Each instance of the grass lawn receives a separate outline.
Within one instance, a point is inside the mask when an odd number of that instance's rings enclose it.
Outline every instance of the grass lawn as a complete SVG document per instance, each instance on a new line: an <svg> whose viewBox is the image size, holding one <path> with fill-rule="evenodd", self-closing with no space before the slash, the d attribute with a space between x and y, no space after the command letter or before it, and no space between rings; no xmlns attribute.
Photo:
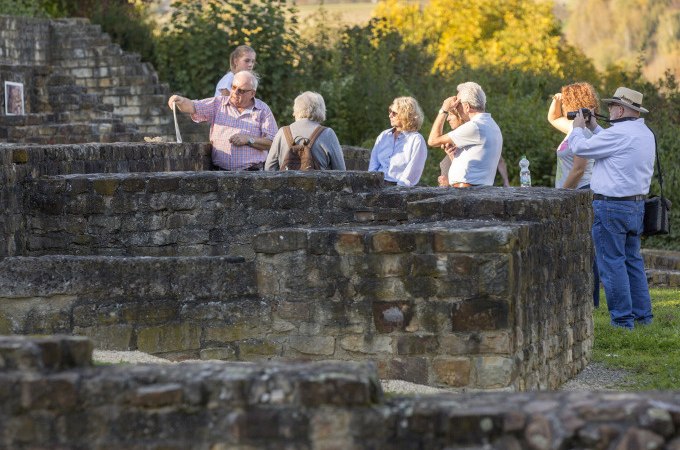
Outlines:
<svg viewBox="0 0 680 450"><path fill-rule="evenodd" d="M680 389L680 289L651 289L652 304L654 319L652 325L636 327L632 332L613 327L609 323L609 314L604 301L604 292L601 293L602 302L600 308L594 313L594 328L595 336L593 354L593 361L604 363L607 367L625 369L632 374L631 384L620 387L626 390Z"/></svg>

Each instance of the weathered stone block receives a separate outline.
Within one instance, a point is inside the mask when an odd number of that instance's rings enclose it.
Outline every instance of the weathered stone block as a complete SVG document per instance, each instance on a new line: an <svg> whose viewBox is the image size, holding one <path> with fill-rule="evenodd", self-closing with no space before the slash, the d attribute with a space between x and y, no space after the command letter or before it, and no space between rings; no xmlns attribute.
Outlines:
<svg viewBox="0 0 680 450"><path fill-rule="evenodd" d="M101 195L108 196L112 196L115 192L118 187L119 183L118 179L94 179L92 185L93 183L93 188L95 192Z"/></svg>
<svg viewBox="0 0 680 450"><path fill-rule="evenodd" d="M202 349L199 353L200 359L205 360L215 359L218 360L237 360L236 352L233 348L229 347L213 347Z"/></svg>
<svg viewBox="0 0 680 450"><path fill-rule="evenodd" d="M345 350L352 352L367 354L392 353L392 344L393 340L391 337L378 335L360 335L358 336L349 336L345 337L340 340L340 346Z"/></svg>
<svg viewBox="0 0 680 450"><path fill-rule="evenodd" d="M254 251L267 254L275 254L307 248L307 235L305 232L296 230L278 230L280 231L259 234L253 243Z"/></svg>
<svg viewBox="0 0 680 450"><path fill-rule="evenodd" d="M433 359L432 364L433 373L437 382L445 384L454 387L462 387L470 384L471 364L469 358L454 358L438 357Z"/></svg>
<svg viewBox="0 0 680 450"><path fill-rule="evenodd" d="M75 408L79 401L77 384L79 380L79 375L72 373L59 373L46 378L27 379L21 383L21 404L24 409L38 409L55 410L64 412Z"/></svg>
<svg viewBox="0 0 680 450"><path fill-rule="evenodd" d="M383 333L390 333L397 330L401 331L405 331L410 325L414 315L414 310L412 302L382 302L374 301L372 303L373 321L378 332Z"/></svg>
<svg viewBox="0 0 680 450"><path fill-rule="evenodd" d="M381 379L397 379L419 384L429 384L429 376L427 364L427 359L423 357L404 357L402 358L396 358L382 359L378 361L378 373Z"/></svg>
<svg viewBox="0 0 680 450"><path fill-rule="evenodd" d="M130 325L96 325L98 326L84 327L76 326L73 330L73 334L81 335L89 337L93 341L95 348L105 350L131 350L132 343L133 327Z"/></svg>
<svg viewBox="0 0 680 450"><path fill-rule="evenodd" d="M406 280L399 278L391 277L393 278L365 278L360 280L360 284L356 288L357 293L362 296L368 298L372 298L378 300L402 300L409 297L409 294L405 291L404 284Z"/></svg>
<svg viewBox="0 0 680 450"><path fill-rule="evenodd" d="M137 348L141 351L152 354L157 353L199 349L200 347L200 326L196 324L167 324L163 326L144 328L139 330L137 340Z"/></svg>
<svg viewBox="0 0 680 450"><path fill-rule="evenodd" d="M362 254L365 252L364 235L357 232L339 232L336 237L334 247L339 255L354 254Z"/></svg>
<svg viewBox="0 0 680 450"><path fill-rule="evenodd" d="M510 354L513 348L512 343L512 337L510 331L499 331L497 332L472 332L466 333L444 334L439 337L442 351L450 355L477 354L484 353L506 354Z"/></svg>
<svg viewBox="0 0 680 450"><path fill-rule="evenodd" d="M12 151L12 162L16 164L23 164L27 163L29 159L28 156L28 151L25 149L16 149Z"/></svg>
<svg viewBox="0 0 680 450"><path fill-rule="evenodd" d="M499 226L494 227L486 227L468 230L445 231L434 231L434 251L441 253L455 253L459 252L470 253L488 253L507 252L516 246L517 238L516 234L513 229Z"/></svg>
<svg viewBox="0 0 680 450"><path fill-rule="evenodd" d="M274 315L282 319L296 321L305 321L310 320L315 309L313 304L308 302L301 302L278 301L273 310Z"/></svg>
<svg viewBox="0 0 680 450"><path fill-rule="evenodd" d="M204 330L205 333L204 342L212 342L225 343L247 339L256 338L260 337L266 334L269 330L268 326L263 326L263 324L256 322L237 323L220 327L206 327Z"/></svg>
<svg viewBox="0 0 680 450"><path fill-rule="evenodd" d="M439 347L439 341L437 336L431 335L411 335L407 336L399 336L396 338L397 342L397 354L402 355L419 355L436 353Z"/></svg>
<svg viewBox="0 0 680 450"><path fill-rule="evenodd" d="M264 356L279 356L282 351L282 343L272 340L267 341L255 339L249 339L251 340L239 341L238 344L238 354L240 360L248 360L254 358L260 358Z"/></svg>
<svg viewBox="0 0 680 450"><path fill-rule="evenodd" d="M329 356L334 354L335 350L335 338L330 336L309 336L295 335L289 337L288 342L291 348L303 354L316 355L324 355Z"/></svg>
<svg viewBox="0 0 680 450"><path fill-rule="evenodd" d="M516 368L513 359L504 357L490 356L473 357L474 369L474 386L480 388L486 389L510 387L516 373Z"/></svg>
<svg viewBox="0 0 680 450"><path fill-rule="evenodd" d="M183 390L181 385L176 383L168 383L139 387L133 392L129 400L130 404L136 406L144 408L158 408L167 406L178 405L183 401Z"/></svg>
<svg viewBox="0 0 680 450"><path fill-rule="evenodd" d="M508 321L509 311L508 304L504 301L480 298L454 303L451 317L452 331L455 332L496 330L506 328L510 325Z"/></svg>

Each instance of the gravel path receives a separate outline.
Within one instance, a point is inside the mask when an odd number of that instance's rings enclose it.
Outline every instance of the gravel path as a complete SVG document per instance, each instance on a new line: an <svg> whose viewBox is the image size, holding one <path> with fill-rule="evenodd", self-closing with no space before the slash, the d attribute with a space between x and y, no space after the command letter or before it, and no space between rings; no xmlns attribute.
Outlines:
<svg viewBox="0 0 680 450"><path fill-rule="evenodd" d="M574 378L563 385L559 390L568 391L615 391L628 384L628 373L621 370L613 370L605 367L599 363L591 363ZM146 363L175 364L171 361L138 351L111 351L95 350L93 357L95 362L99 364L114 364L125 363L129 364ZM425 394L451 392L450 390L416 384L400 380L380 380L385 393L398 394Z"/></svg>

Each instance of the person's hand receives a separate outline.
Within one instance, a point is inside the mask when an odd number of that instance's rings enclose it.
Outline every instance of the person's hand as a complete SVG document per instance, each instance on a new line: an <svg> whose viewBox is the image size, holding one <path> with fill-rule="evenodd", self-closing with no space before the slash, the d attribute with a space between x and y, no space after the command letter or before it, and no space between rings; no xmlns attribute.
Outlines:
<svg viewBox="0 0 680 450"><path fill-rule="evenodd" d="M170 109L172 109L174 103L178 103L184 98L178 95L173 95L169 98L168 103L168 105ZM177 105L178 107L180 106L178 105Z"/></svg>
<svg viewBox="0 0 680 450"><path fill-rule="evenodd" d="M221 95L224 96L230 96L230 90L225 88L226 89L221 89L219 90Z"/></svg>
<svg viewBox="0 0 680 450"><path fill-rule="evenodd" d="M455 95L444 100L443 104L442 105L442 109L449 112L457 108L457 105L460 103Z"/></svg>
<svg viewBox="0 0 680 450"><path fill-rule="evenodd" d="M573 121L573 128L585 128L585 124L586 124L582 111L579 109ZM591 120L595 119L591 115Z"/></svg>
<svg viewBox="0 0 680 450"><path fill-rule="evenodd" d="M248 145L248 140L253 137L242 133L238 133L233 135L229 138L229 142L233 145L240 146L244 146Z"/></svg>
<svg viewBox="0 0 680 450"><path fill-rule="evenodd" d="M561 93L557 93L553 95L553 100L559 103L563 102L562 101L562 95Z"/></svg>
<svg viewBox="0 0 680 450"><path fill-rule="evenodd" d="M441 149L442 148L450 159L453 160L455 157L455 152L458 148L454 145L449 143L442 145Z"/></svg>
<svg viewBox="0 0 680 450"><path fill-rule="evenodd" d="M589 130L594 132L597 126L597 121L595 115L595 114L592 110L591 113L589 120L586 124L586 125Z"/></svg>
<svg viewBox="0 0 680 450"><path fill-rule="evenodd" d="M438 178L438 186L443 187L449 187L449 184L448 177L444 175L440 175Z"/></svg>

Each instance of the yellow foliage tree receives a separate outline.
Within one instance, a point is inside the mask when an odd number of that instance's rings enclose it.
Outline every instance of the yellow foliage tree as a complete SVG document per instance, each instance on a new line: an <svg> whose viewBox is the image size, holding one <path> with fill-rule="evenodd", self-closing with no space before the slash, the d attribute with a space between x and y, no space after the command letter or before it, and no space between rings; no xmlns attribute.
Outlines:
<svg viewBox="0 0 680 450"><path fill-rule="evenodd" d="M473 2L466 0L431 0L426 6L395 0L383 0L377 5L374 15L385 19L386 25L395 28L403 35L405 42L421 45L435 56L433 71L447 72L466 65L474 68L488 66L493 66L530 72L545 72L560 76L564 75L566 63L563 56L574 53L570 49L564 49L558 23L553 14L553 2L549 0L477 0Z"/></svg>

